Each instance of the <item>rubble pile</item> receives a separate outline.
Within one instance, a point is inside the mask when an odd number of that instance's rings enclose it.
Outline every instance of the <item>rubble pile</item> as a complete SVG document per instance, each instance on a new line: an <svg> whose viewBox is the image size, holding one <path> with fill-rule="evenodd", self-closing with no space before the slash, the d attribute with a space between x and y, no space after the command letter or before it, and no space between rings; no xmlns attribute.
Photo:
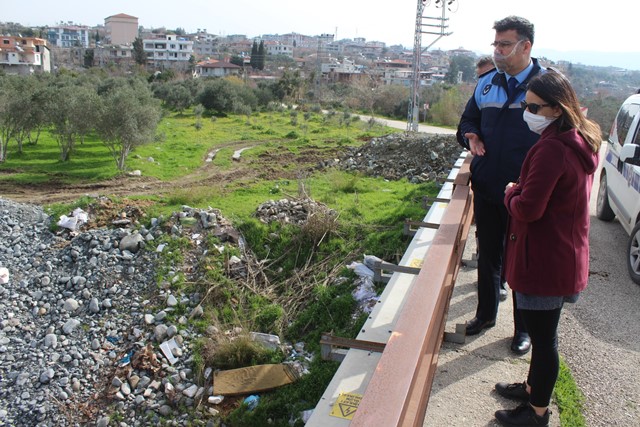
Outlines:
<svg viewBox="0 0 640 427"><path fill-rule="evenodd" d="M279 222L289 224L302 225L308 220L309 215L320 210L325 211L329 210L337 216L335 212L313 200L308 198L300 199L283 199L277 201L269 200L259 205L254 215L263 223Z"/></svg>
<svg viewBox="0 0 640 427"><path fill-rule="evenodd" d="M204 315L201 303L205 296L197 292L183 292L172 285L182 274L190 280L198 280L199 270L172 266L159 284L156 268L166 244L159 242L164 234L188 240L188 248L184 249L185 265L195 266L206 250L204 239L214 235L218 243L214 249L221 252L242 244L241 236L216 209L203 210L187 207L167 218L155 218L148 229L133 220L130 227L89 228L88 224L77 228L69 226L54 234L49 229L50 217L39 207L16 203L0 198L0 267L3 273L0 285L0 355L0 425L31 426L113 425L113 414L120 414L130 426L159 424L169 416L173 425L194 425L194 416L214 421L219 396L212 400L211 368L206 373L205 384L200 383L193 369L193 344L202 335L189 322ZM233 277L246 275L246 260L240 255L229 261L228 273ZM205 333L211 337L230 334L210 326ZM291 365L301 373L307 368L290 355ZM292 345L288 345L289 355L293 353Z"/></svg>
<svg viewBox="0 0 640 427"><path fill-rule="evenodd" d="M430 181L442 181L447 177L451 169L463 150L457 142L454 135L417 133L411 134L396 133L373 139L367 144L350 150L342 158L332 161L325 162L322 166L336 166L344 170L357 171L370 176L382 177L389 180L399 180L405 178L413 183L420 183Z"/></svg>

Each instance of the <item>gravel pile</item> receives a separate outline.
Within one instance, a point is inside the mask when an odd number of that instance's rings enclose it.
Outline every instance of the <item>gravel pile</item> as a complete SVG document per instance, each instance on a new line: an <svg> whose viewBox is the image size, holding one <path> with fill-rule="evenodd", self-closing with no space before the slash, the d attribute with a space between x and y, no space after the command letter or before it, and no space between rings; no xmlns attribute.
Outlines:
<svg viewBox="0 0 640 427"><path fill-rule="evenodd" d="M216 406L208 404L212 388L198 385L192 370L192 340L200 336L190 328L188 319L202 315L200 294L180 295L172 293L170 283L157 284L155 266L163 247L152 242L165 232L190 238L195 248L206 233L214 233L223 244L238 244L238 233L214 210L205 211L185 207L183 211L164 221L153 220L151 229L105 228L63 232L56 235L49 231L49 218L41 208L0 199L0 270L5 269L5 276L0 275L0 330L0 425L23 426L119 425L123 426L158 425L163 418L166 425L203 425L207 419L212 426L218 423ZM188 309L174 324L168 320L178 304ZM243 259L237 259L233 273L242 275ZM184 272L170 271L169 282ZM223 333L211 326L207 334ZM114 413L123 421L113 422ZM166 349L154 350L162 342ZM210 368L204 375L211 379Z"/></svg>
<svg viewBox="0 0 640 427"><path fill-rule="evenodd" d="M351 149L346 155L336 161L327 162L322 166L336 166L345 170L358 171L370 176L382 177L391 180L407 179L413 183L420 183L428 181L444 180L459 157L462 150L454 135L415 133L396 133L373 139L368 143L360 147Z"/></svg>

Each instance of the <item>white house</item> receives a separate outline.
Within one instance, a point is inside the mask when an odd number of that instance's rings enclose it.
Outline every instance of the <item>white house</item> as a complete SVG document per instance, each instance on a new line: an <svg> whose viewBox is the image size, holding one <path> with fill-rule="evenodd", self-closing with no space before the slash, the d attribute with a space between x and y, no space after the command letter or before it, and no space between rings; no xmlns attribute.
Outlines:
<svg viewBox="0 0 640 427"><path fill-rule="evenodd" d="M198 63L195 68L194 77L223 77L231 75L238 75L242 69L240 66L223 61L211 60L206 60Z"/></svg>

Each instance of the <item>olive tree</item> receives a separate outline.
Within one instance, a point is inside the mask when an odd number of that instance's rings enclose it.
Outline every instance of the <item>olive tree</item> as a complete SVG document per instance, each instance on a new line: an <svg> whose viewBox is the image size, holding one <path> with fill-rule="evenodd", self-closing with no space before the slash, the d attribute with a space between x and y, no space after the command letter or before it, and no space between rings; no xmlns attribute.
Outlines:
<svg viewBox="0 0 640 427"><path fill-rule="evenodd" d="M17 91L13 83L13 78L10 76L0 75L0 162L6 162L9 142L14 136L17 128L17 124L12 114L13 108L13 101L17 95Z"/></svg>
<svg viewBox="0 0 640 427"><path fill-rule="evenodd" d="M153 97L152 93L148 86L140 84L135 85L117 86L103 96L99 118L97 122L97 133L114 158L117 168L121 171L125 171L127 158L133 148L152 141L161 115L159 101Z"/></svg>
<svg viewBox="0 0 640 427"><path fill-rule="evenodd" d="M95 127L96 116L99 99L94 87L82 85L65 85L50 87L50 93L47 97L48 107L48 120L52 127L51 131L57 141L60 151L60 160L65 161L69 160L77 139L82 138Z"/></svg>

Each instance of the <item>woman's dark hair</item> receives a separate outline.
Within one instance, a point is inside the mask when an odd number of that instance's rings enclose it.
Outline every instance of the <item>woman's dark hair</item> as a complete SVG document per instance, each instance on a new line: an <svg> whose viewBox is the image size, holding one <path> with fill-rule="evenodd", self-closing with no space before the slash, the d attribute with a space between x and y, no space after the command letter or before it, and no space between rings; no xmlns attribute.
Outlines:
<svg viewBox="0 0 640 427"><path fill-rule="evenodd" d="M563 74L556 70L549 68L546 73L541 73L530 80L527 89L535 94L551 106L559 107L562 111L561 115L557 120L559 131L565 131L573 128L577 129L591 147L595 153L598 151L602 142L602 136L600 128L598 124L586 118L581 110L579 101L575 92L570 82Z"/></svg>
<svg viewBox="0 0 640 427"><path fill-rule="evenodd" d="M509 16L501 20L495 22L493 29L497 32L502 32L510 30L515 30L519 36L520 40L529 40L533 46L534 40L534 26L531 22L524 18L516 16Z"/></svg>

